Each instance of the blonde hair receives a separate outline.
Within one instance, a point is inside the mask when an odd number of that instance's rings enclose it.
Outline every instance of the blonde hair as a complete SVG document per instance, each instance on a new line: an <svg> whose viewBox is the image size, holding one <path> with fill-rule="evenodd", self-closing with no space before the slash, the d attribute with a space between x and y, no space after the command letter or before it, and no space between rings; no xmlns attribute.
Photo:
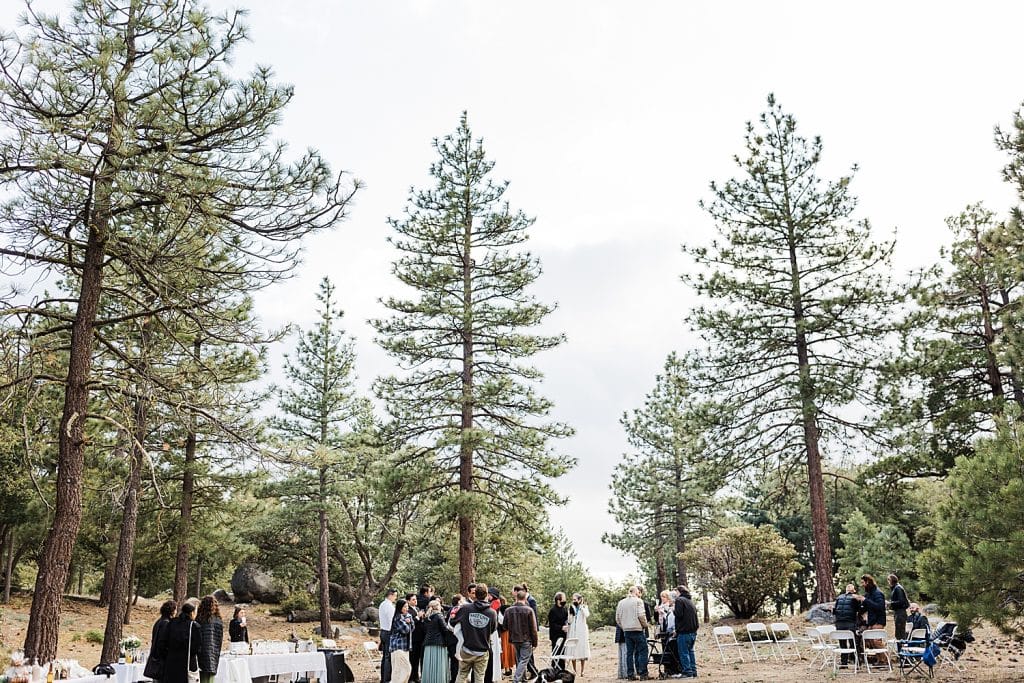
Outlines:
<svg viewBox="0 0 1024 683"><path fill-rule="evenodd" d="M441 602L437 599L433 599L429 601L428 606L426 612L427 616L437 613L441 613Z"/></svg>

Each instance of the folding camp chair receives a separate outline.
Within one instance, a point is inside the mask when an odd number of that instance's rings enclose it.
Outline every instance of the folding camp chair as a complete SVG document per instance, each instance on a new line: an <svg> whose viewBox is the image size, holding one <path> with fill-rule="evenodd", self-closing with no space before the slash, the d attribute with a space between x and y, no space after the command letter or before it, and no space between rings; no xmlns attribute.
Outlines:
<svg viewBox="0 0 1024 683"><path fill-rule="evenodd" d="M869 657L875 657L876 661L875 665L876 669L886 668L890 673L892 669L887 642L887 634L885 630L879 629L870 629L862 632L861 636L863 640L863 644L862 655L865 667L869 675L872 671L872 666ZM869 641L873 641L881 645L869 646ZM884 657L884 666L878 661Z"/></svg>
<svg viewBox="0 0 1024 683"><path fill-rule="evenodd" d="M958 624L948 622L939 627L934 636L933 641L940 647L940 652L937 658L938 663L936 668L941 669L948 665L960 673L966 673L966 668L958 661L964 650L954 645L954 641L966 648L966 643L958 638Z"/></svg>
<svg viewBox="0 0 1024 683"><path fill-rule="evenodd" d="M784 661L786 657L782 646L788 646L797 659L802 659L798 641L794 638L788 625L783 622L773 622L769 627L771 636L781 660Z"/></svg>
<svg viewBox="0 0 1024 683"><path fill-rule="evenodd" d="M849 630L833 630L828 635L829 644L832 645L831 652L833 668L833 674L838 674L843 666L850 666L841 664L841 655L848 655L848 661L852 662L852 672L848 668L846 672L856 674L858 671L858 655L854 633Z"/></svg>
<svg viewBox="0 0 1024 683"><path fill-rule="evenodd" d="M916 629L911 632L911 638L905 641L895 641L897 662L902 678L906 679L913 675L930 678L933 676L933 667L928 665L925 661L924 654L927 648L931 645L926 638L921 640L915 638L928 633L923 629Z"/></svg>
<svg viewBox="0 0 1024 683"><path fill-rule="evenodd" d="M746 629L749 643L751 648L753 661L760 661L775 658L778 662L778 658L775 652L775 646L764 623L753 622L746 625ZM763 656L758 648L768 648L768 656Z"/></svg>
<svg viewBox="0 0 1024 683"><path fill-rule="evenodd" d="M365 641L363 644L363 650L368 660L374 668L379 668L381 661L378 642L376 641Z"/></svg>
<svg viewBox="0 0 1024 683"><path fill-rule="evenodd" d="M740 662L744 662L741 649L743 646L737 639L734 630L728 626L721 626L713 628L713 638L722 658L723 663L728 663L725 656L725 648L734 648Z"/></svg>
<svg viewBox="0 0 1024 683"><path fill-rule="evenodd" d="M813 668L820 659L821 663L818 668L821 670L831 663L831 659L832 647L824 641L822 633L816 628L810 627L805 630L806 637L803 639L809 643L809 649L812 654L808 668Z"/></svg>

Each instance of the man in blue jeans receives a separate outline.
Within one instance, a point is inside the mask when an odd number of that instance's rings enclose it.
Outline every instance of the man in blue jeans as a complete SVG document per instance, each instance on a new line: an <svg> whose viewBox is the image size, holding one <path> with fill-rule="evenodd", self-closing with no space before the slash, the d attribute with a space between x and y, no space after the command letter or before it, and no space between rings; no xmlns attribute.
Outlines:
<svg viewBox="0 0 1024 683"><path fill-rule="evenodd" d="M616 610L616 623L623 633L626 646L626 656L627 662L626 669L627 677L631 680L645 680L649 678L648 671L648 651L646 635L647 622L645 607L639 596L639 589L635 586L630 588L629 594L618 603Z"/></svg>
<svg viewBox="0 0 1024 683"><path fill-rule="evenodd" d="M677 644L682 678L697 678L696 663L694 653L694 644L699 626L697 612L689 591L685 585L680 585L677 589L678 595L674 604L674 613L677 636Z"/></svg>

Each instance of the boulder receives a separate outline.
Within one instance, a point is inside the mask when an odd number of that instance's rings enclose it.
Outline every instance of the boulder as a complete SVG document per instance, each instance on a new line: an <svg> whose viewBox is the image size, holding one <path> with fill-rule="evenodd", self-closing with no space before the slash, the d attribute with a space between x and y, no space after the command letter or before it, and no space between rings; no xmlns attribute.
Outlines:
<svg viewBox="0 0 1024 683"><path fill-rule="evenodd" d="M252 563L244 563L236 569L231 579L231 587L235 600L242 602L257 602L275 604L280 603L288 594L287 589L280 586L274 578L271 573Z"/></svg>
<svg viewBox="0 0 1024 683"><path fill-rule="evenodd" d="M233 603L234 599L233 595L223 589L218 589L212 593L213 597L217 599L218 602L222 604L227 603Z"/></svg>
<svg viewBox="0 0 1024 683"><path fill-rule="evenodd" d="M307 623L320 621L320 614L319 610L291 610L287 616L287 621L291 623ZM354 612L350 609L331 609L331 621L351 621L354 617Z"/></svg>
<svg viewBox="0 0 1024 683"><path fill-rule="evenodd" d="M929 615L938 614L940 611L940 606L934 603L930 603L925 605L922 609L924 613Z"/></svg>
<svg viewBox="0 0 1024 683"><path fill-rule="evenodd" d="M834 602L828 603L819 603L814 605L804 614L804 618L808 621L817 625L834 624L835 620L833 611L834 607Z"/></svg>
<svg viewBox="0 0 1024 683"><path fill-rule="evenodd" d="M377 624L379 620L379 613L378 608L371 606L365 608L360 615L360 621L370 624Z"/></svg>
<svg viewBox="0 0 1024 683"><path fill-rule="evenodd" d="M346 602L346 597L341 586L338 584L333 582L329 582L329 602L332 608L337 608ZM314 593L317 591L314 587Z"/></svg>

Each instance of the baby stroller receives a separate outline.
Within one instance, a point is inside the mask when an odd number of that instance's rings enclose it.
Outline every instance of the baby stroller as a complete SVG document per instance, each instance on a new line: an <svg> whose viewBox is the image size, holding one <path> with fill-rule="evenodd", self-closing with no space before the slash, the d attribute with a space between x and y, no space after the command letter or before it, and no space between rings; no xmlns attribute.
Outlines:
<svg viewBox="0 0 1024 683"><path fill-rule="evenodd" d="M662 633L659 638L648 639L650 663L657 664L659 678L665 678L675 676L683 673L679 662L676 633Z"/></svg>

